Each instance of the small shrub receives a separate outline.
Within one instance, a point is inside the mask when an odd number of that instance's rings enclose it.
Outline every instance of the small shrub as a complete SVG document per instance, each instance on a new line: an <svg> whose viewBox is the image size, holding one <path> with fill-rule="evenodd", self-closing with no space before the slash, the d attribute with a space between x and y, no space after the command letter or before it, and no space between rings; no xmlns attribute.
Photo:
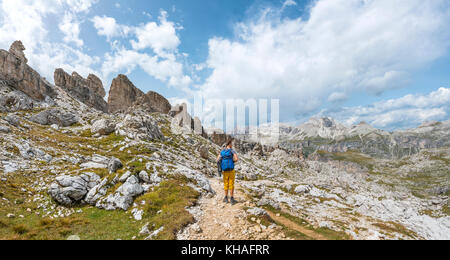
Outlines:
<svg viewBox="0 0 450 260"><path fill-rule="evenodd" d="M14 232L20 235L22 235L28 232L28 230L26 226L22 224L20 224L13 227Z"/></svg>
<svg viewBox="0 0 450 260"><path fill-rule="evenodd" d="M4 228L9 226L8 225L4 220L0 220L0 228Z"/></svg>
<svg viewBox="0 0 450 260"><path fill-rule="evenodd" d="M41 219L39 223L40 226L48 226L53 224L54 222L54 220L49 218L43 218L45 219Z"/></svg>

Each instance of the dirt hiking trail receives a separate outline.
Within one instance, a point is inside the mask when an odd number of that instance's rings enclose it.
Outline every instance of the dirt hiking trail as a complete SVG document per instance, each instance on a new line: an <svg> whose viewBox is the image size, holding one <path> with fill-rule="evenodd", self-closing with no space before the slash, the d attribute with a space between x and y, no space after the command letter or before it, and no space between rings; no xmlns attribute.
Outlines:
<svg viewBox="0 0 450 260"><path fill-rule="evenodd" d="M249 208L255 207L242 191L242 186L239 185L239 181L236 182L236 186L235 199L239 202L235 205L227 204L222 201L224 197L223 186L223 182L221 178L215 177L209 179L211 186L216 192L215 196L201 198L198 203L198 206L190 210L197 222L184 230L178 237L178 239L187 240L285 240L292 239L285 235L286 229L300 232L310 239L321 240L325 238L311 230L309 230L278 214L268 211L268 215L266 219L261 217L252 216L245 211ZM272 221L267 221L267 219L272 219Z"/></svg>

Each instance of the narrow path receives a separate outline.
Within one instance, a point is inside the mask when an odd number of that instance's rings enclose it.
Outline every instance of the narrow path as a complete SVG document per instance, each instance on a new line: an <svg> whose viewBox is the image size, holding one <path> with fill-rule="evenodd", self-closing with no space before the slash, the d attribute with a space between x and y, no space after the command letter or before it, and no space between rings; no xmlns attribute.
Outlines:
<svg viewBox="0 0 450 260"><path fill-rule="evenodd" d="M223 182L218 178L209 179L212 188L217 192L215 196L208 198L202 198L199 202L199 208L192 212L198 222L185 229L183 233L179 235L178 239L189 240L248 240L285 239L284 235L280 230L280 228L266 227L250 220L244 208L252 206L250 202L246 201L245 195L238 191L241 189L239 183L236 184L236 191L235 198L239 203L233 206L222 202L224 196L223 187Z"/></svg>
<svg viewBox="0 0 450 260"><path fill-rule="evenodd" d="M273 212L268 211L269 216L276 222L281 224L290 229L293 230L297 231L315 240L327 240L327 238L313 231L299 225L287 218L273 213Z"/></svg>

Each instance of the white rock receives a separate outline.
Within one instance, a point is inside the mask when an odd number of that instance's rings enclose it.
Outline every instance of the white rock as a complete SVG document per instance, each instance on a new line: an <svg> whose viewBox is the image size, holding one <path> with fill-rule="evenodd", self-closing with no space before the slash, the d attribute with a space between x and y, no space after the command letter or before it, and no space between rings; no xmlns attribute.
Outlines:
<svg viewBox="0 0 450 260"><path fill-rule="evenodd" d="M68 237L67 240L70 241L78 241L82 239L77 235L72 235Z"/></svg>
<svg viewBox="0 0 450 260"><path fill-rule="evenodd" d="M124 184L117 189L115 193L110 195L104 199L99 200L96 205L99 209L100 208L108 210L113 210L118 209L127 210L133 203L134 197L135 197L143 193L144 191L142 187L139 183L138 177L134 176L130 176Z"/></svg>
<svg viewBox="0 0 450 260"><path fill-rule="evenodd" d="M119 179L119 182L124 183L131 175L131 173L132 172L128 171L122 175Z"/></svg>
<svg viewBox="0 0 450 260"><path fill-rule="evenodd" d="M162 227L160 228L149 235L145 240L150 240L154 238L160 233L164 230L164 227Z"/></svg>
<svg viewBox="0 0 450 260"><path fill-rule="evenodd" d="M144 211L142 210L140 210L136 208L134 208L131 212L133 215L134 219L138 221L142 220L142 218Z"/></svg>
<svg viewBox="0 0 450 260"><path fill-rule="evenodd" d="M115 130L116 125L111 121L106 119L101 119L97 121L92 125L91 130L92 133L97 133L101 135L108 135L114 132Z"/></svg>
<svg viewBox="0 0 450 260"><path fill-rule="evenodd" d="M295 188L294 192L298 194L306 194L310 192L312 188L310 185L300 185Z"/></svg>

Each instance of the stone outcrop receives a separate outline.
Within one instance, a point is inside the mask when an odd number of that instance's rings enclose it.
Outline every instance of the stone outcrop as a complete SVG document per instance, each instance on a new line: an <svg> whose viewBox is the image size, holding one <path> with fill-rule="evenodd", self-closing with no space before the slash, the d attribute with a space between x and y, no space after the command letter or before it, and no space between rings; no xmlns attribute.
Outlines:
<svg viewBox="0 0 450 260"><path fill-rule="evenodd" d="M157 112L165 114L168 114L171 108L169 101L161 95L155 92L150 91L146 94L140 90L124 75L120 75L113 80L110 90L108 99L109 109L110 113L121 112L126 112L130 110L134 110L139 109L143 110L147 112Z"/></svg>
<svg viewBox="0 0 450 260"><path fill-rule="evenodd" d="M25 56L24 51L26 50L21 41L15 41L10 47L9 52L18 58L18 59L26 64L28 61Z"/></svg>
<svg viewBox="0 0 450 260"><path fill-rule="evenodd" d="M117 189L115 193L111 194L105 198L98 201L96 205L99 209L100 208L107 210L113 210L117 209L128 210L133 203L135 197L142 194L145 191L139 183L139 179L135 176L130 176L124 184Z"/></svg>
<svg viewBox="0 0 450 260"><path fill-rule="evenodd" d="M157 112L165 114L169 113L171 109L171 106L168 100L161 95L155 92L151 91L148 92L148 93L138 98L139 99L135 102L134 106L142 109L149 112Z"/></svg>
<svg viewBox="0 0 450 260"><path fill-rule="evenodd" d="M206 132L201 123L201 121L198 117L192 118L188 111L186 102L182 104L173 106L169 112L169 116L173 117L173 122L174 123L180 127L185 127L183 128L189 129L193 131L197 134L207 138L208 136Z"/></svg>
<svg viewBox="0 0 450 260"><path fill-rule="evenodd" d="M194 121L188 112L187 106L186 102L182 104L173 106L168 114L176 120L180 127L185 127L189 128L193 130Z"/></svg>
<svg viewBox="0 0 450 260"><path fill-rule="evenodd" d="M92 133L97 133L101 135L108 135L115 131L116 124L110 120L106 119L100 119L93 123L91 130Z"/></svg>
<svg viewBox="0 0 450 260"><path fill-rule="evenodd" d="M109 112L113 113L120 112L125 112L135 104L138 99L144 95L144 93L136 87L134 85L126 76L121 74L112 81L111 87L109 93L108 101L109 107Z"/></svg>
<svg viewBox="0 0 450 260"><path fill-rule="evenodd" d="M11 86L21 91L36 101L44 101L47 96L54 98L56 93L53 87L33 69L27 65L28 60L26 58L24 52L25 49L21 41L16 41L11 46L9 52L5 50L0 50L0 79L8 81Z"/></svg>
<svg viewBox="0 0 450 260"><path fill-rule="evenodd" d="M88 83L88 87L93 90L99 95L104 98L106 95L106 93L102 82L97 76L93 74L89 74L87 78Z"/></svg>
<svg viewBox="0 0 450 260"><path fill-rule="evenodd" d="M149 117L145 115L142 111L137 111L134 116L129 114L125 116L125 117L121 122L116 125L116 133L120 135L126 136L131 139L148 140L164 140L164 136L159 128L157 123Z"/></svg>
<svg viewBox="0 0 450 260"><path fill-rule="evenodd" d="M51 184L48 191L51 197L57 202L61 204L66 206L70 206L80 202L84 199L89 190L98 185L100 181L100 177L93 173L84 173L79 176L69 176L63 175L56 178L55 182Z"/></svg>
<svg viewBox="0 0 450 260"><path fill-rule="evenodd" d="M56 109L52 109L46 110L32 116L29 120L35 123L42 125L51 125L55 124L62 127L66 127L71 126L79 122L80 118L76 115L71 113L65 112L61 109L55 108Z"/></svg>
<svg viewBox="0 0 450 260"><path fill-rule="evenodd" d="M16 91L0 95L0 112L13 112L22 110L26 111L31 110L34 108L34 103L32 99L30 97L19 91Z"/></svg>
<svg viewBox="0 0 450 260"><path fill-rule="evenodd" d="M87 79L85 79L77 73L73 72L71 76L62 69L56 69L54 73L54 77L55 85L62 88L74 98L87 105L100 111L104 112L108 112L108 105L104 99L106 94L101 81L96 75L90 74Z"/></svg>
<svg viewBox="0 0 450 260"><path fill-rule="evenodd" d="M215 144L221 147L224 146L231 136L228 135L222 132L215 131L209 134L209 136L210 140Z"/></svg>

